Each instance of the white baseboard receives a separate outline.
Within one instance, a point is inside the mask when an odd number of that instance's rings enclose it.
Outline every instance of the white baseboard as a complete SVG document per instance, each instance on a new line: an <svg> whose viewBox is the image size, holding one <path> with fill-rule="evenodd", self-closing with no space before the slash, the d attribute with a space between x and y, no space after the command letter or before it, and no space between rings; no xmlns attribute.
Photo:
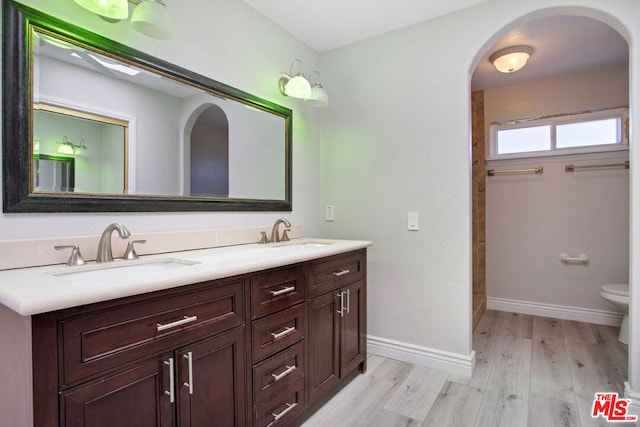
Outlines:
<svg viewBox="0 0 640 427"><path fill-rule="evenodd" d="M467 355L460 354L414 345L409 343L396 341L376 336L368 335L367 340L367 350L369 353L398 360L417 365L437 369L467 377L471 377L475 364L475 351L472 350L471 354Z"/></svg>
<svg viewBox="0 0 640 427"><path fill-rule="evenodd" d="M632 390L628 381L624 381L625 390L624 397L631 400L630 405L628 409L629 414L638 416L639 421L640 419L640 392L634 391Z"/></svg>
<svg viewBox="0 0 640 427"><path fill-rule="evenodd" d="M620 326L623 315L619 312L575 307L516 300L487 297L487 309L533 315L598 324L612 326Z"/></svg>

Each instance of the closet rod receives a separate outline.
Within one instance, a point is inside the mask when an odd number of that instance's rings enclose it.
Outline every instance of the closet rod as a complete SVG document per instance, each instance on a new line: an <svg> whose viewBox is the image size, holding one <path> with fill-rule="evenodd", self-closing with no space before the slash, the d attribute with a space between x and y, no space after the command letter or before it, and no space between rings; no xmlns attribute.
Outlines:
<svg viewBox="0 0 640 427"><path fill-rule="evenodd" d="M626 161L622 163L604 164L598 164L588 165L576 166L571 164L565 165L565 172L572 172L580 170L601 169L618 168L622 168L629 169L629 161Z"/></svg>
<svg viewBox="0 0 640 427"><path fill-rule="evenodd" d="M543 167L535 167L537 168L521 169L505 170L501 170L487 169L487 176L492 176L504 174L543 174Z"/></svg>

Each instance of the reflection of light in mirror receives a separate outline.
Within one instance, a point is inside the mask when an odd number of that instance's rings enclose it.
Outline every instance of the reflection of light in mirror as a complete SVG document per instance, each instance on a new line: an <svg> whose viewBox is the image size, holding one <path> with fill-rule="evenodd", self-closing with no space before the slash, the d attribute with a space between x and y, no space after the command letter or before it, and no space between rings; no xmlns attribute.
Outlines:
<svg viewBox="0 0 640 427"><path fill-rule="evenodd" d="M79 49L75 45L53 37L40 33L35 33L36 38L40 39L44 42L48 43L53 46L58 47L63 49L72 50Z"/></svg>
<svg viewBox="0 0 640 427"><path fill-rule="evenodd" d="M119 63L111 63L103 60L91 54L87 54L90 57L101 65L107 68L132 76L134 76L140 73L140 71ZM84 59L75 52L70 55L80 59Z"/></svg>

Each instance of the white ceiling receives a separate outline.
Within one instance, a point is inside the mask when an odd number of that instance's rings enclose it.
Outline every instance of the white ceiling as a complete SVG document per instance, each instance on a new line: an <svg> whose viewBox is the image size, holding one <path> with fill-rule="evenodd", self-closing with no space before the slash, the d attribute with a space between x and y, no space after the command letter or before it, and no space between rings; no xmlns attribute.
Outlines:
<svg viewBox="0 0 640 427"><path fill-rule="evenodd" d="M481 3L488 0L320 0L314 1L292 0L243 0L248 4L302 41L317 52L321 53L378 35Z"/></svg>
<svg viewBox="0 0 640 427"><path fill-rule="evenodd" d="M473 75L472 88L476 90L513 84L589 69L628 64L628 47L626 42L615 30L599 21L588 18L573 16L555 16L532 21L504 35L485 55L479 63ZM481 3L488 0L374 0L323 0L301 4L301 0L243 0L320 54L356 42ZM502 48L521 44L532 46L535 51L526 67L513 74L498 73L487 60L491 53Z"/></svg>

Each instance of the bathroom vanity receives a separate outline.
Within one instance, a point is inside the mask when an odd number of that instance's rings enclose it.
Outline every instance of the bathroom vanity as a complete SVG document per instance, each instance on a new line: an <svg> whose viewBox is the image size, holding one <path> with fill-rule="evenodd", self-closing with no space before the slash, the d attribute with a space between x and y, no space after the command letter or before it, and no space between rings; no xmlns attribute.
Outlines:
<svg viewBox="0 0 640 427"><path fill-rule="evenodd" d="M39 426L246 426L298 425L335 394L342 386L366 369L366 251L369 241L307 241L301 239L277 245L248 245L143 257L132 265L124 261L104 271L107 281L90 268L76 270L66 266L44 267L0 272L0 300L11 309L31 318L30 356L33 378L33 424ZM8 276L19 278L22 272L24 286L42 286L45 303L27 290L3 286ZM134 265L141 265L145 274L115 275L111 272ZM178 261L185 264L169 270L154 271L149 266ZM71 270L80 274L63 276ZM112 291L102 292L111 285Z"/></svg>

